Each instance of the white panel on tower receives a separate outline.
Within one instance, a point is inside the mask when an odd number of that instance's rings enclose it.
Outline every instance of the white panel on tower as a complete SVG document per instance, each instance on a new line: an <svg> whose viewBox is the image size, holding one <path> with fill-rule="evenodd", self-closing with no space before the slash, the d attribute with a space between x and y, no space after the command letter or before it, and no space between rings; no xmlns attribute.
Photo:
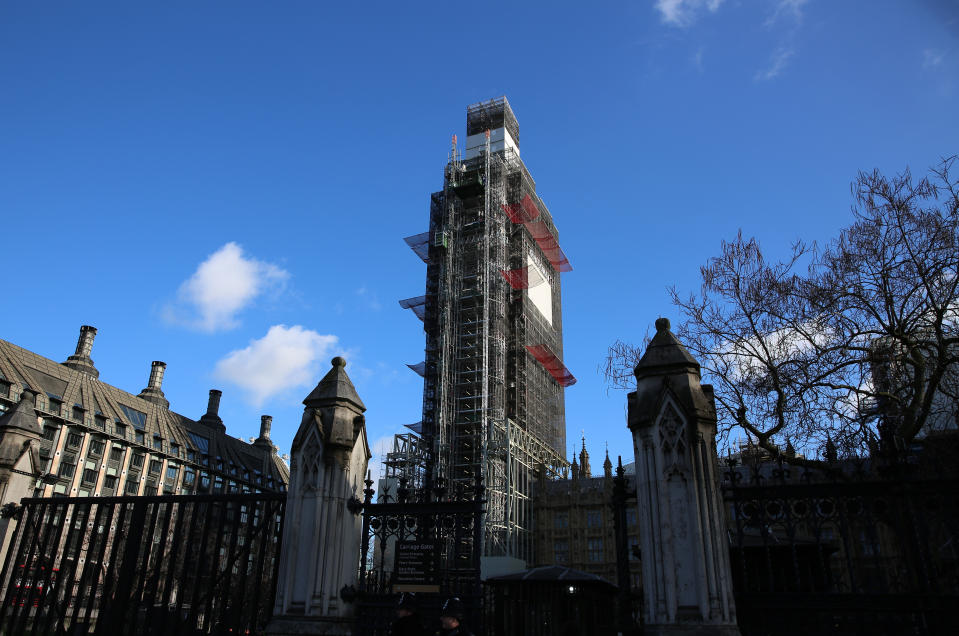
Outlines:
<svg viewBox="0 0 959 636"><path fill-rule="evenodd" d="M537 263L533 255L529 254L527 258L528 264L528 275L529 285L527 288L527 295L535 307L552 327L552 304L551 287L549 279L544 274Z"/></svg>

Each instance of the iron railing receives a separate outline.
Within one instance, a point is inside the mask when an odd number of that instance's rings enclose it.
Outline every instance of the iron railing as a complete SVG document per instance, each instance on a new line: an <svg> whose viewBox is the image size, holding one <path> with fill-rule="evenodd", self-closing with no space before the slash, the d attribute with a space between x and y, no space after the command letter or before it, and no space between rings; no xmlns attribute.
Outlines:
<svg viewBox="0 0 959 636"><path fill-rule="evenodd" d="M188 496L46 498L23 499L17 515L20 519L1 574L0 634L63 634L203 634L252 633L264 627L272 609L286 494L224 494Z"/></svg>

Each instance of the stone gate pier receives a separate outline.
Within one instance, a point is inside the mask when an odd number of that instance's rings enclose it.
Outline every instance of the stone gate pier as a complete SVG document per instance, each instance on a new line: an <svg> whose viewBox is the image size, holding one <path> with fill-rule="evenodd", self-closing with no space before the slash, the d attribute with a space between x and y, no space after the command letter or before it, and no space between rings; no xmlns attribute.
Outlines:
<svg viewBox="0 0 959 636"><path fill-rule="evenodd" d="M667 318L656 320L656 333L634 370L638 388L628 396L628 425L632 433L636 463L636 483L640 528L644 634L660 636L738 636L729 557L729 546L716 465L715 435L717 421L712 387L700 383L700 366L672 333Z"/></svg>
<svg viewBox="0 0 959 636"><path fill-rule="evenodd" d="M345 636L351 634L355 620L354 606L349 600L357 578L361 541L360 500L370 454L365 427L364 406L345 371L346 361L338 356L332 360L332 368L304 401L305 410L291 448L291 472L273 617L266 631L272 635L314 634Z"/></svg>

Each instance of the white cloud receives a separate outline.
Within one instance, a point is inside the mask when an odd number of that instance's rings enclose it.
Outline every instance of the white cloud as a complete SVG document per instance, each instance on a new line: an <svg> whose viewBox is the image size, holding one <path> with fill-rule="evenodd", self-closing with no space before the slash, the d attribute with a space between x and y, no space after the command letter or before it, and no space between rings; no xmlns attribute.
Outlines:
<svg viewBox="0 0 959 636"><path fill-rule="evenodd" d="M363 286L356 290L356 294L366 306L368 308L374 311L378 311L382 309L382 305L379 301L376 293L369 290L364 286Z"/></svg>
<svg viewBox="0 0 959 636"><path fill-rule="evenodd" d="M298 325L290 327L274 324L263 338L251 341L246 348L233 351L216 364L214 375L243 389L249 401L258 407L271 397L292 388L302 387L318 381L318 361L330 354L339 341L335 335L323 335Z"/></svg>
<svg viewBox="0 0 959 636"><path fill-rule="evenodd" d="M210 332L235 328L239 324L235 316L258 296L269 290L277 291L282 289L289 276L288 272L274 265L244 256L243 248L233 242L229 242L212 254L200 264L194 274L179 287L177 302L166 307L164 313L169 322L181 323L200 330Z"/></svg>
<svg viewBox="0 0 959 636"><path fill-rule="evenodd" d="M703 61L704 57L704 47L701 46L692 57L692 63L696 70L702 73L704 69L704 65Z"/></svg>
<svg viewBox="0 0 959 636"><path fill-rule="evenodd" d="M809 0L778 0L772 12L764 22L764 27L771 29L778 26L784 27L785 31L780 37L780 44L771 54L768 66L763 70L757 71L753 79L757 81L768 81L779 75L796 52L795 44L803 19L803 9Z"/></svg>
<svg viewBox="0 0 959 636"><path fill-rule="evenodd" d="M771 57L769 66L764 70L757 71L754 77L755 81L765 81L770 80L778 76L795 53L794 49L790 47L782 46L775 50Z"/></svg>
<svg viewBox="0 0 959 636"><path fill-rule="evenodd" d="M803 17L803 7L807 4L808 0L780 0L776 5L773 11L764 23L766 27L770 27L780 20L786 18L791 18L797 23L801 22Z"/></svg>
<svg viewBox="0 0 959 636"><path fill-rule="evenodd" d="M656 0L654 7L660 14L661 20L665 23L681 27L690 25L704 9L712 13L716 12L724 0Z"/></svg>
<svg viewBox="0 0 959 636"><path fill-rule="evenodd" d="M927 48L923 52L923 68L931 68L940 65L944 58L944 53L941 51Z"/></svg>

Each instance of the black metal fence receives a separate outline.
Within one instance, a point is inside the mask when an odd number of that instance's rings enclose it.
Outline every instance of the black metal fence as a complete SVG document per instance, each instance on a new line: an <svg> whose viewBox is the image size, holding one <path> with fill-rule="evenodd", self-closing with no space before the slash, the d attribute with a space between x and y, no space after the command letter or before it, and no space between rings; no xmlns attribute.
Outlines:
<svg viewBox="0 0 959 636"><path fill-rule="evenodd" d="M398 480L395 496L382 497L379 503L373 503L372 481L368 481L363 504L363 544L357 592L357 624L355 632L358 636L384 636L388 633L400 592L416 592L419 614L430 625L437 620L443 601L452 596L459 598L464 606L465 622L474 633L481 633L483 600L479 566L483 543L484 487L478 476L470 492L449 493L441 486L430 489L408 490L405 480Z"/></svg>
<svg viewBox="0 0 959 636"><path fill-rule="evenodd" d="M724 494L728 509L733 576L739 622L744 636L828 633L832 634L909 635L959 634L959 486L954 455L943 465L920 456L884 465L866 460L848 460L820 472L776 462L729 463L724 476Z"/></svg>
<svg viewBox="0 0 959 636"><path fill-rule="evenodd" d="M1 576L0 634L252 634L264 627L272 608L286 494L252 494L238 495L23 499L15 536L10 545Z"/></svg>

